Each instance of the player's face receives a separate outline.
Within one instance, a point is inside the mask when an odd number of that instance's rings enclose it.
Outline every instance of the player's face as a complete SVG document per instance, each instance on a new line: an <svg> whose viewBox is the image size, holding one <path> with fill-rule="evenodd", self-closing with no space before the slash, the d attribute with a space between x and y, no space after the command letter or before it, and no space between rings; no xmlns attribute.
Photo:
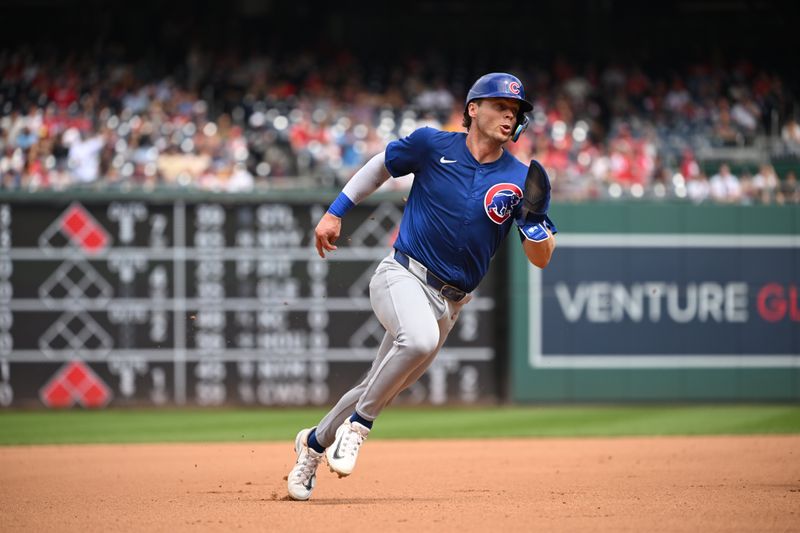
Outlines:
<svg viewBox="0 0 800 533"><path fill-rule="evenodd" d="M519 108L519 103L513 99L499 98L488 98L480 101L480 106L476 101L475 112L473 119L473 123L479 132L484 135L501 144L510 140L516 125L516 119Z"/></svg>

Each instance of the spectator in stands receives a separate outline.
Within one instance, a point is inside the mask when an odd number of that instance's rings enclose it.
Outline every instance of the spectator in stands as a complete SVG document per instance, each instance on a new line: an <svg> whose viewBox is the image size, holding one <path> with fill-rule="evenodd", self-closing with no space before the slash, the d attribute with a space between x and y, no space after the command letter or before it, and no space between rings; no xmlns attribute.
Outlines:
<svg viewBox="0 0 800 533"><path fill-rule="evenodd" d="M800 125L794 117L790 117L783 126L781 132L781 137L789 151L795 154L800 154Z"/></svg>
<svg viewBox="0 0 800 533"><path fill-rule="evenodd" d="M800 204L800 184L794 171L789 171L782 182L777 195L777 203L782 205L785 204Z"/></svg>
<svg viewBox="0 0 800 533"><path fill-rule="evenodd" d="M314 178L322 186L345 180L386 143L426 124L460 131L459 88L440 81L456 79L439 58L421 58L389 70L360 64L351 54L341 54L333 67L320 69L318 58L308 51L279 57L253 56L233 59L225 52L206 52L194 47L187 52L186 69L166 77L153 74L164 70L155 57L128 64L112 53L97 60L88 54L65 62L56 55L0 54L0 165L4 186L37 189L89 182L110 185L154 185L163 182L182 186L244 189L248 183L268 183L298 175ZM700 64L670 72L646 71L642 65L577 68L562 56L549 68L534 68L526 75L535 88L536 103L528 133L510 148L521 160L537 157L550 171L556 197L577 201L606 196L611 185L617 190L659 190L676 186L671 176L680 173L694 192L693 201L706 201L708 179L696 179L700 165L693 155L714 146L744 147L769 124L769 109L785 122L782 133L785 143L800 148L800 126L783 115L792 108L792 93L779 76L751 67L726 70ZM764 202L772 193L771 179L760 172L751 180L755 196ZM745 200L740 184L739 200L734 200L725 185L724 202ZM87 144L102 135L102 146Z"/></svg>
<svg viewBox="0 0 800 533"><path fill-rule="evenodd" d="M33 132L28 126L23 126L17 136L15 140L15 144L24 151L28 150L38 141L38 137L37 133Z"/></svg>
<svg viewBox="0 0 800 533"><path fill-rule="evenodd" d="M780 183L776 173L772 165L768 164L764 164L759 167L759 171L753 178L752 183L755 190L755 194L759 202L765 204L770 204L776 202L776 197Z"/></svg>
<svg viewBox="0 0 800 533"><path fill-rule="evenodd" d="M731 147L741 145L744 141L741 135L734 125L731 118L729 102L725 99L721 99L719 105L714 128L714 135L721 146Z"/></svg>
<svg viewBox="0 0 800 533"><path fill-rule="evenodd" d="M722 203L734 203L742 200L742 190L738 177L731 173L730 168L727 164L722 164L719 169L718 173L712 176L710 180L710 195L713 200Z"/></svg>
<svg viewBox="0 0 800 533"><path fill-rule="evenodd" d="M415 103L424 111L434 112L438 117L445 118L448 116L454 105L455 99L453 95L448 89L443 79L439 78L430 86L422 90L416 98Z"/></svg>
<svg viewBox="0 0 800 533"><path fill-rule="evenodd" d="M745 142L750 143L754 139L760 122L761 114L760 110L753 100L747 94L746 90L741 90L737 99L730 110L730 116L736 128L742 135Z"/></svg>
<svg viewBox="0 0 800 533"><path fill-rule="evenodd" d="M688 181L687 190L687 195L690 201L696 204L699 204L708 201L711 195L711 187L707 176L703 172L699 172L695 178Z"/></svg>
<svg viewBox="0 0 800 533"><path fill-rule="evenodd" d="M700 168L691 149L685 148L682 155L682 160L680 166L680 172L683 177L688 180L696 178L700 173Z"/></svg>
<svg viewBox="0 0 800 533"><path fill-rule="evenodd" d="M684 82L681 78L676 76L673 80L670 90L667 93L664 100L664 104L666 109L677 115L686 115L692 102L691 96L689 92L686 88Z"/></svg>
<svg viewBox="0 0 800 533"><path fill-rule="evenodd" d="M752 205L758 202L758 193L753 183L753 177L748 170L744 170L739 177L740 195L738 202L743 205Z"/></svg>
<svg viewBox="0 0 800 533"><path fill-rule="evenodd" d="M87 184L97 181L100 176L100 153L106 142L104 135L95 135L89 138L86 133L80 132L74 138L69 146L68 163L76 182L80 184Z"/></svg>

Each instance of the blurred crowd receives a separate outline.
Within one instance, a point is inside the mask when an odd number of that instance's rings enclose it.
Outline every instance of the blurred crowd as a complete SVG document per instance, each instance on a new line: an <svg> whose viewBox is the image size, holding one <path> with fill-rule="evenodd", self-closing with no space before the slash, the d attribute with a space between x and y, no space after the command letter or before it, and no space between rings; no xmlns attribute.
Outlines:
<svg viewBox="0 0 800 533"><path fill-rule="evenodd" d="M259 187L298 185L338 188L367 160L391 141L425 125L462 132L463 99L474 77L490 69L447 69L433 59L408 61L394 67L378 64L366 66L344 51L324 60L307 52L278 57L189 51L181 67L168 69L153 59L130 62L112 53L67 56L7 50L0 52L0 173L2 189L62 189L78 186L120 188L190 187L218 191L246 191ZM638 65L576 65L559 58L547 67L518 67L509 69L523 79L534 108L531 128L510 150L523 161L536 158L549 170L556 198L578 201L605 198L676 198L695 202L758 203L800 203L800 187L791 165L779 174L770 162L775 152L795 161L800 153L800 129L794 95L781 76L744 61L725 66L687 65L678 70L647 72ZM711 168L700 155L761 148L758 165L742 166L719 161Z"/></svg>

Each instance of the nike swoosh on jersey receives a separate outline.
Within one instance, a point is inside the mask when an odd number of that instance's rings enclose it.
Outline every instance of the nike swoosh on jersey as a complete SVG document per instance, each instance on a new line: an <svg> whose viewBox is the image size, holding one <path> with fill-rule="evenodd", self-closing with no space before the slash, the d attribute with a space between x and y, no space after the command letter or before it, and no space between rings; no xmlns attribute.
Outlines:
<svg viewBox="0 0 800 533"><path fill-rule="evenodd" d="M456 160L449 160L442 156L439 161L441 162L439 163L445 164L454 163L458 161Z"/></svg>

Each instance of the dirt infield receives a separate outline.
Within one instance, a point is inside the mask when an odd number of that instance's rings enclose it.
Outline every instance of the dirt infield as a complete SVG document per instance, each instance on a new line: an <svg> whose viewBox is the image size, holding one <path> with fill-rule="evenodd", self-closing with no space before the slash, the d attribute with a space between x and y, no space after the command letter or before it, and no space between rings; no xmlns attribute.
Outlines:
<svg viewBox="0 0 800 533"><path fill-rule="evenodd" d="M0 531L298 531L307 526L312 531L606 531L800 531L800 436L746 437L486 440L481 441L370 441L364 446L355 475L341 480L327 470L321 471L312 501L287 502L284 478L293 463L292 443L0 447Z"/></svg>

